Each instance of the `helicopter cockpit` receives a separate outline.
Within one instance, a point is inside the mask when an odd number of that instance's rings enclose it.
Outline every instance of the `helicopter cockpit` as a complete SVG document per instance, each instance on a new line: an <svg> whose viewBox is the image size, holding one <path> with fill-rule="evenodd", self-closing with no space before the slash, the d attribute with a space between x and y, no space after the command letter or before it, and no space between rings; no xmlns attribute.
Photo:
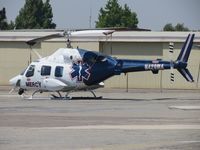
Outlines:
<svg viewBox="0 0 200 150"><path fill-rule="evenodd" d="M87 62L89 66L90 65L94 65L92 64L97 63L105 62L107 60L106 56L105 56L102 54L97 52L89 51L90 52L86 52L83 57L83 62Z"/></svg>

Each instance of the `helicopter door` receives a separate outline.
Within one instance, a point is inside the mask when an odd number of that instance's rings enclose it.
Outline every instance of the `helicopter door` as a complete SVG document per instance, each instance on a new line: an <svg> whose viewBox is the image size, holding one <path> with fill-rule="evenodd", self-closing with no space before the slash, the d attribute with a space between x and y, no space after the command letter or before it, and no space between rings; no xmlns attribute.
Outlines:
<svg viewBox="0 0 200 150"><path fill-rule="evenodd" d="M40 82L37 80L36 67L35 65L30 65L25 73L25 75L24 75L22 84L24 87L28 89L33 88L40 88L41 86L41 82Z"/></svg>
<svg viewBox="0 0 200 150"><path fill-rule="evenodd" d="M52 66L48 65L44 65L40 66L40 74L38 75L39 77L39 79L42 84L42 88L46 89L46 87L44 85L44 80L50 78L51 76Z"/></svg>
<svg viewBox="0 0 200 150"><path fill-rule="evenodd" d="M63 76L64 67L62 66L56 66L55 69L54 76L57 78L62 78Z"/></svg>

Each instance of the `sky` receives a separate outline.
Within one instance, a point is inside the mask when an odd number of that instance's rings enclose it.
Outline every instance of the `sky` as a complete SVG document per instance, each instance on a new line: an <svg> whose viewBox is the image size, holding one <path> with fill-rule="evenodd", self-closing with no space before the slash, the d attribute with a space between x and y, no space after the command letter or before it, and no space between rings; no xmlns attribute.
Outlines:
<svg viewBox="0 0 200 150"><path fill-rule="evenodd" d="M185 26L192 30L200 30L200 0L118 0L121 5L128 4L132 11L136 12L138 16L139 22L138 27L143 28L150 29L154 31L158 31L162 30L163 26L168 23L172 23L174 26L178 23L184 23ZM53 12L54 18L53 16L53 20L57 25L57 29L73 29L77 28L82 29L90 27L90 15L92 16L91 27L95 29L95 21L97 21L100 8L105 6L108 0L51 0L51 4ZM14 20L19 13L19 11L23 6L26 0L0 0L0 10L4 7L6 8L7 17L7 21Z"/></svg>

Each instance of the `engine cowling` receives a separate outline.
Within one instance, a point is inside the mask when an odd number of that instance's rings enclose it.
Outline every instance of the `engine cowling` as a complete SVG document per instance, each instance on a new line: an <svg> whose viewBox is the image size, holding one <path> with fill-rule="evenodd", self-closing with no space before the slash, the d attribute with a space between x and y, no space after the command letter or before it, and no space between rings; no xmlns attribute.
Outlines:
<svg viewBox="0 0 200 150"><path fill-rule="evenodd" d="M50 78L46 78L48 79L44 79L43 82L43 87L45 90L52 91L57 91L61 90L68 85L66 85L66 84L59 80Z"/></svg>

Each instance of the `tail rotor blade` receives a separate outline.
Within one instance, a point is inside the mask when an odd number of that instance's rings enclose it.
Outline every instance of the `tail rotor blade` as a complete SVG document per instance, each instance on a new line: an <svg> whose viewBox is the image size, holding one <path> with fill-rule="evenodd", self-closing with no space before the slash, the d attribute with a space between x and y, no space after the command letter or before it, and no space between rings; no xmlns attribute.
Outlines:
<svg viewBox="0 0 200 150"><path fill-rule="evenodd" d="M175 43L171 42L169 44L169 52L172 53L174 52L174 44Z"/></svg>
<svg viewBox="0 0 200 150"><path fill-rule="evenodd" d="M170 78L171 82L174 82L175 80L173 69L170 75L171 80Z"/></svg>
<svg viewBox="0 0 200 150"><path fill-rule="evenodd" d="M169 45L169 55L171 62L173 59L174 47L174 43L172 42L170 42Z"/></svg>
<svg viewBox="0 0 200 150"><path fill-rule="evenodd" d="M171 42L169 44L169 50L170 64L170 80L172 84L175 80L174 77L175 74L174 73L174 65L173 58L174 48L174 44L175 43Z"/></svg>

